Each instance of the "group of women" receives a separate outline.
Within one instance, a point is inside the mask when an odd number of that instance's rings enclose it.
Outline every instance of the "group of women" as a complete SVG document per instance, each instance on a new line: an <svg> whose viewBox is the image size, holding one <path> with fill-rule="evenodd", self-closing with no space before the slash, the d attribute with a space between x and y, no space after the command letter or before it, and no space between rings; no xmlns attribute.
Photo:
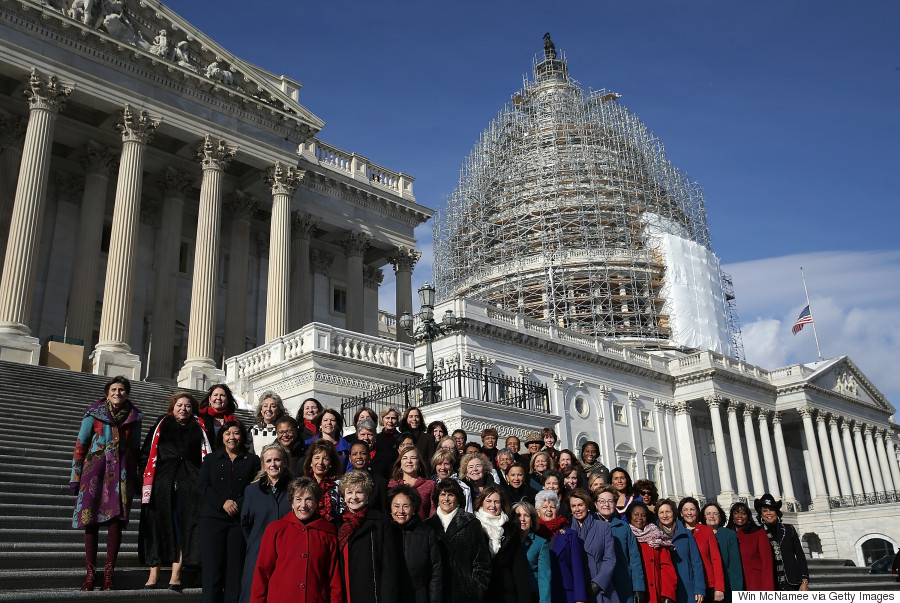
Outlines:
<svg viewBox="0 0 900 603"><path fill-rule="evenodd" d="M397 601L422 603L443 601L643 603L723 601L735 590L806 589L809 577L796 529L781 522L780 503L768 494L755 502L759 526L746 503L735 503L727 516L715 502L701 507L695 499L659 500L655 485L646 479L633 484L624 468L608 471L597 461L599 448L593 441L583 445L580 461L571 450L554 450L555 434L519 455L517 439L496 451L497 432L485 429L481 446L449 435L441 422L426 425L420 409L374 411L362 409L354 416L355 434L344 439L342 415L310 399L290 418L277 394L264 392L250 432L234 417L235 401L227 385L213 385L200 403L185 391L174 394L140 447L141 412L129 401L129 380L117 376L107 384L105 397L86 410L75 451L70 488L78 497L72 526L84 529L87 569L83 590L94 589L99 526L107 525L108 541L102 588L112 590L116 552L141 475L140 560L151 568L145 589L160 586L160 566L172 566L168 587L180 592L182 567L202 567L203 601Z"/></svg>

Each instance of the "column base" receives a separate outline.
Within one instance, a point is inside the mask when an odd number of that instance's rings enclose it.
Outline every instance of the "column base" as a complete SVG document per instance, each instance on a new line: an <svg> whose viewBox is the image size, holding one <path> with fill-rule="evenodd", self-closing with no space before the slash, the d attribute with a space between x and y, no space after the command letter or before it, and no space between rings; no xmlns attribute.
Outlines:
<svg viewBox="0 0 900 603"><path fill-rule="evenodd" d="M38 365L40 358L40 344L38 339L29 335L26 328L26 333L10 330L4 330L0 331L0 360L25 364Z"/></svg>
<svg viewBox="0 0 900 603"><path fill-rule="evenodd" d="M730 490L726 491L722 491L715 499L723 508L728 508L735 502L737 502L737 498L734 492Z"/></svg>
<svg viewBox="0 0 900 603"><path fill-rule="evenodd" d="M197 390L206 390L214 384L225 383L225 372L210 364L186 364L178 374L177 383L179 387Z"/></svg>
<svg viewBox="0 0 900 603"><path fill-rule="evenodd" d="M98 348L91 354L92 364L92 372L99 375L112 376L122 375L132 380L140 380L141 374L141 363L139 357L131 353Z"/></svg>

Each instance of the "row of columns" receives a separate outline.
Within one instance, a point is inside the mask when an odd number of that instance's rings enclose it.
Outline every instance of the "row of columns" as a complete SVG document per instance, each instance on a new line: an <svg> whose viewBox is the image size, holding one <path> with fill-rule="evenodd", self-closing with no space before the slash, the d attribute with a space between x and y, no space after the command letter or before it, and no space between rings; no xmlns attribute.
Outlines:
<svg viewBox="0 0 900 603"><path fill-rule="evenodd" d="M892 438L888 432L859 422L835 417L809 407L798 408L801 417L807 450L807 471L811 477L810 486L814 499L867 494L896 490L900 485L900 465ZM703 398L710 411L720 485L720 499L731 500L735 495L749 499L765 492L780 493L785 500L796 502L782 426L782 413L740 404L717 396ZM720 408L727 406L731 454L729 460ZM742 412L746 459L739 432L738 412ZM757 440L757 426L762 450L762 460L767 468L764 480ZM737 489L732 483L730 469L733 465ZM749 481L745 467L748 460L750 468ZM772 433L769 429L770 413L772 417Z"/></svg>
<svg viewBox="0 0 900 603"><path fill-rule="evenodd" d="M126 105L115 124L123 138L120 155L89 141L83 159L86 176L76 241L67 320L67 335L91 342L103 223L109 179L118 162L118 175L98 345L93 353L95 373L140 375L138 358L130 353L129 339L145 149L161 120ZM22 340L24 349L38 346L28 327L37 263L37 252L46 196L54 126L59 112L72 88L32 71L26 91L30 110L28 120L5 120L0 135L3 171L0 187L0 226L8 235L0 284L0 348L9 349L9 338ZM202 171L193 276L187 359L177 381L184 386L201 388L222 377L214 363L216 298L224 172L238 149L208 135L197 149ZM273 195L266 307L266 342L281 336L311 321L312 310L309 301L311 256L309 241L319 222L299 212L291 216L291 199L305 173L296 167L278 162L268 170L266 181ZM194 181L187 173L169 169L158 182L164 196L154 261L157 267L154 293L150 374L165 381L171 369L175 326L176 288L184 200ZM229 294L226 306L226 324L242 326L226 329L225 354L243 353L250 223L257 202L237 191L228 206L232 213L232 259L229 270ZM348 267L347 329L364 330L364 287L370 283L362 258L372 241L368 235L351 231L343 241ZM399 248L391 258L397 275L397 312L411 311L411 271L419 255L411 249ZM22 152L16 152L16 140L22 139Z"/></svg>

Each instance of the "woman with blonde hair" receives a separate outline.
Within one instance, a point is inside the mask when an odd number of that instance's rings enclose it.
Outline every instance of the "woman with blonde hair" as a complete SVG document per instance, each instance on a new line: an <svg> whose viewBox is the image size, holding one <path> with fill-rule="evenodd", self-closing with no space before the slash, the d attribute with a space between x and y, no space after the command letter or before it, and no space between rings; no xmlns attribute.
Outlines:
<svg viewBox="0 0 900 603"><path fill-rule="evenodd" d="M470 487L464 482L459 477L455 470L456 466L456 450L455 443L453 449L438 449L433 456L431 461L432 481L437 484L444 480L451 479L456 481L463 493L463 500L460 504L464 511L472 513L472 503L473 501Z"/></svg>
<svg viewBox="0 0 900 603"><path fill-rule="evenodd" d="M286 489L292 478L290 453L277 442L264 446L261 453L261 467L254 481L245 490L240 520L241 526L246 542L246 555L241 590L241 603L247 603L250 598L253 575L263 535L269 524L283 517L291 508Z"/></svg>
<svg viewBox="0 0 900 603"><path fill-rule="evenodd" d="M491 467L487 457L480 453L470 453L463 456L460 466L459 476L461 481L463 482L470 488L472 497L477 498L485 487L496 484L491 475Z"/></svg>
<svg viewBox="0 0 900 603"><path fill-rule="evenodd" d="M550 454L546 450L541 450L531 455L529 462L529 468L530 472L529 477L531 486L534 490L539 491L543 488L543 481L544 472L554 468L554 463Z"/></svg>

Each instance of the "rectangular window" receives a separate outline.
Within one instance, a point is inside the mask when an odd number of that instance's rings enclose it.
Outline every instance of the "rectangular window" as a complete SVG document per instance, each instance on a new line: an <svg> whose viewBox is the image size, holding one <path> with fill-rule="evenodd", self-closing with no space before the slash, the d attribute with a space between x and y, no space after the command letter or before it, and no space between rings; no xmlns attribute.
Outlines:
<svg viewBox="0 0 900 603"><path fill-rule="evenodd" d="M613 407L614 420L618 423L625 424L627 423L625 409L624 405L618 404L614 404Z"/></svg>
<svg viewBox="0 0 900 603"><path fill-rule="evenodd" d="M654 482L654 483L658 483L658 472L656 463L646 463L646 469L647 479Z"/></svg>
<svg viewBox="0 0 900 603"><path fill-rule="evenodd" d="M645 429L652 430L653 428L650 411L646 410L640 410L640 414L641 426Z"/></svg>
<svg viewBox="0 0 900 603"><path fill-rule="evenodd" d="M335 286L333 289L333 311L342 314L346 313L346 309L347 293L345 287Z"/></svg>
<svg viewBox="0 0 900 603"><path fill-rule="evenodd" d="M101 252L105 253L109 253L111 239L112 223L104 223L101 238Z"/></svg>
<svg viewBox="0 0 900 603"><path fill-rule="evenodd" d="M183 274L187 274L188 270L189 246L187 242L182 242L179 249L179 272Z"/></svg>

